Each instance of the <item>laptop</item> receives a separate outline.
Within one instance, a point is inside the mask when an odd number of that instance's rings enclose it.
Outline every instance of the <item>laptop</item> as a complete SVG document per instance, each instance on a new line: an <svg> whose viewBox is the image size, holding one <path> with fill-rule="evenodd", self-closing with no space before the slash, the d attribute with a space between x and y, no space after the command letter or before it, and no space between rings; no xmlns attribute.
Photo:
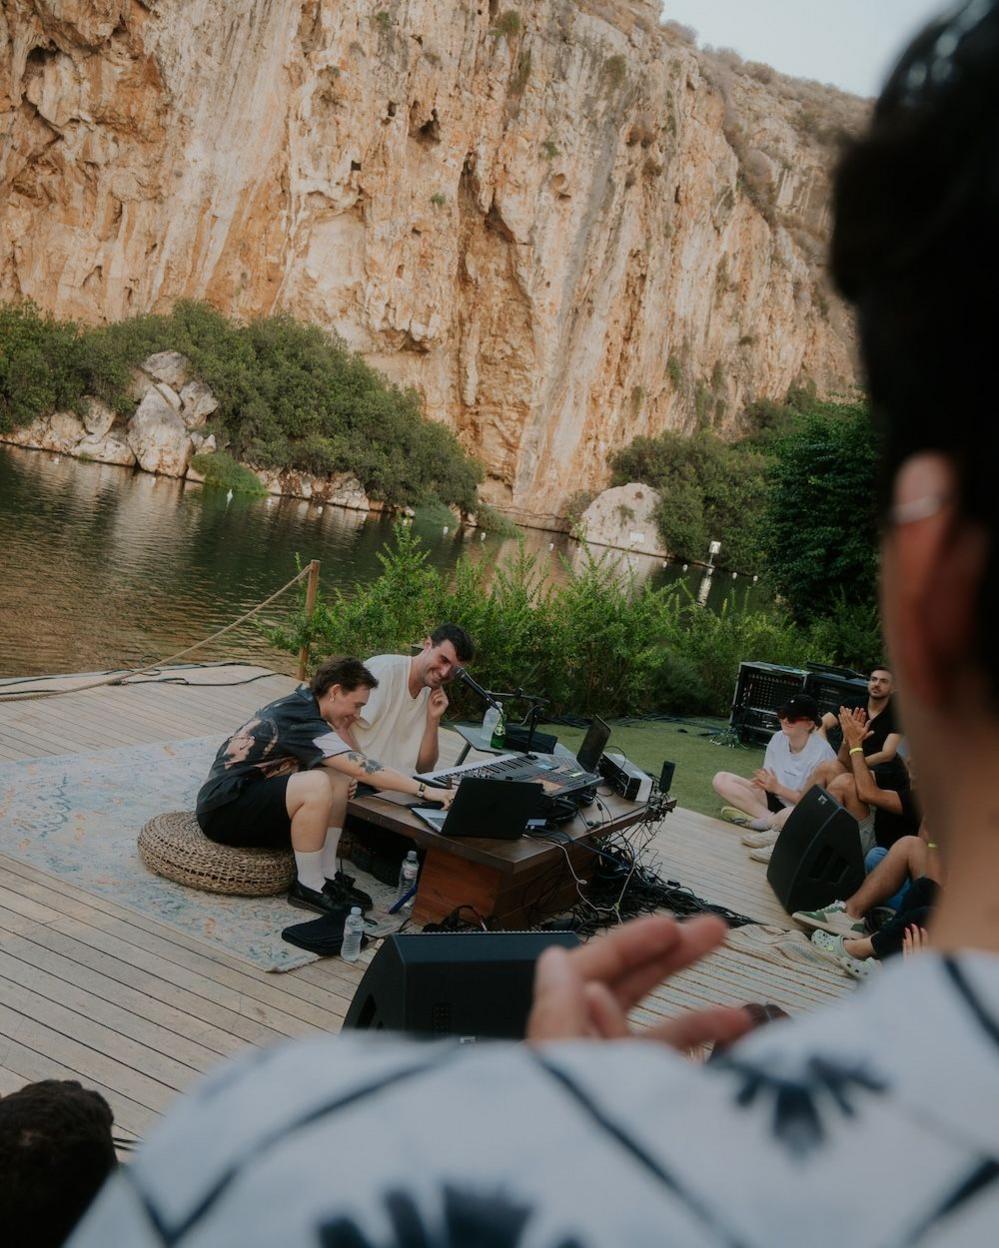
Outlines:
<svg viewBox="0 0 999 1248"><path fill-rule="evenodd" d="M530 820L541 817L543 791L540 783L501 779L485 779L468 777L459 784L454 800L447 811L433 807L421 806L411 807L412 813L433 830L447 836L468 836L514 840L523 835Z"/></svg>
<svg viewBox="0 0 999 1248"><path fill-rule="evenodd" d="M595 717L591 721L587 732L576 756L577 762L584 771L597 775L599 762L610 735L610 728L600 717Z"/></svg>

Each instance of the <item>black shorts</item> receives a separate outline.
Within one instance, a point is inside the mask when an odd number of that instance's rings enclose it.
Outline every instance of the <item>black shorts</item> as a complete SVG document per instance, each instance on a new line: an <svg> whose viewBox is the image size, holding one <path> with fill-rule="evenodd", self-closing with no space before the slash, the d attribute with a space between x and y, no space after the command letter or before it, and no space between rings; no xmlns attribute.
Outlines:
<svg viewBox="0 0 999 1248"><path fill-rule="evenodd" d="M197 818L206 836L215 842L236 847L289 847L291 822L286 805L286 791L290 775L254 780L246 785L234 800Z"/></svg>
<svg viewBox="0 0 999 1248"><path fill-rule="evenodd" d="M784 805L776 795L767 791L766 796L768 810L773 813L779 813L784 809Z"/></svg>

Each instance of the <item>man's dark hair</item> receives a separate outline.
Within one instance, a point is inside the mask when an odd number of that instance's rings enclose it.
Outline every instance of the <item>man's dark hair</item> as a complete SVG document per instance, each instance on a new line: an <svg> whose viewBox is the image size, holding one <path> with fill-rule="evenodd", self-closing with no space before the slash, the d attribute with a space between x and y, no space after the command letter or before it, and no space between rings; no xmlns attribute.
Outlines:
<svg viewBox="0 0 999 1248"><path fill-rule="evenodd" d="M938 451L952 458L959 476L960 507L966 517L982 525L991 540L978 606L980 660L989 673L994 697L999 701L999 648L987 644L999 626L999 492L994 484L999 455L999 424L994 415L993 359L999 326L999 251L994 242L999 210L999 5L973 0L948 18L935 20L910 44L878 100L869 130L844 156L836 180L832 270L842 294L856 305L862 353L873 410L883 438L881 495L884 508L898 467L915 452Z"/></svg>
<svg viewBox="0 0 999 1248"><path fill-rule="evenodd" d="M378 685L378 681L359 659L351 657L334 657L326 660L317 668L310 683L310 690L317 699L321 697L334 685L339 685L345 690L349 692L363 686L374 690Z"/></svg>
<svg viewBox="0 0 999 1248"><path fill-rule="evenodd" d="M430 635L430 640L434 646L438 646L447 641L453 645L459 663L469 663L474 657L475 647L468 633L461 626L446 622L439 625Z"/></svg>
<svg viewBox="0 0 999 1248"><path fill-rule="evenodd" d="M116 1164L112 1135L113 1113L104 1097L74 1081L47 1080L30 1084L0 1100L0 1225L5 1243L30 1245L34 1248L54 1248L64 1242Z"/></svg>

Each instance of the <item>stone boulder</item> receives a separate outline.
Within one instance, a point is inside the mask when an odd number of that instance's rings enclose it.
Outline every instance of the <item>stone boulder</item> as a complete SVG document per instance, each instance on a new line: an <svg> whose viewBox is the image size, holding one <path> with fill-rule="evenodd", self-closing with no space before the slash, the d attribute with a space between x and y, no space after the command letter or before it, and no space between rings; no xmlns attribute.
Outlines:
<svg viewBox="0 0 999 1248"><path fill-rule="evenodd" d="M99 399L92 397L87 397L84 401L85 408L83 418L83 422L88 435L92 437L101 438L110 431L115 422L116 416L114 411Z"/></svg>
<svg viewBox="0 0 999 1248"><path fill-rule="evenodd" d="M174 477L185 476L193 451L191 436L179 412L179 397L176 409L162 391L165 387L155 386L148 391L128 423L126 436L128 445L133 452L140 467L147 471Z"/></svg>
<svg viewBox="0 0 999 1248"><path fill-rule="evenodd" d="M162 382L176 390L180 390L190 380L192 372L190 363L184 355L175 351L163 351L149 356L141 365L141 370L154 380Z"/></svg>
<svg viewBox="0 0 999 1248"><path fill-rule="evenodd" d="M135 466L136 456L123 437L118 435L123 431L110 431L102 435L92 434L83 441L77 444L73 454L96 462L127 466Z"/></svg>
<svg viewBox="0 0 999 1248"><path fill-rule="evenodd" d="M666 557L655 521L655 511L661 500L661 494L641 482L606 489L598 495L582 514L579 527L582 536L588 543L635 551L655 556Z"/></svg>
<svg viewBox="0 0 999 1248"><path fill-rule="evenodd" d="M315 502L362 511L372 510L373 506L357 478L348 473L332 474L328 476L316 476L291 470L254 469L258 478L269 493L275 495L286 495L308 499Z"/></svg>
<svg viewBox="0 0 999 1248"><path fill-rule="evenodd" d="M31 424L2 435L2 439L12 444L35 449L41 449L63 454L73 454L75 448L88 434L81 418L72 412L56 412L39 418Z"/></svg>
<svg viewBox="0 0 999 1248"><path fill-rule="evenodd" d="M209 387L199 380L192 380L183 385L179 394L184 422L189 430L201 428L209 416L218 409L218 401Z"/></svg>

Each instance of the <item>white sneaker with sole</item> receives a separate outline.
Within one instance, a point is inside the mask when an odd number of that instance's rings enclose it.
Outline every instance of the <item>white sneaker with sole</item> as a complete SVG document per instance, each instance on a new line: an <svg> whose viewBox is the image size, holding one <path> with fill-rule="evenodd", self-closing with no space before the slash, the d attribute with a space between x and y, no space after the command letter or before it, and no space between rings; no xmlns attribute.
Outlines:
<svg viewBox="0 0 999 1248"><path fill-rule="evenodd" d="M812 911L800 911L792 913L792 918L804 926L818 930L823 930L834 935L840 935L848 939L863 938L869 934L863 920L854 918L847 913L845 903L840 900L835 900L825 907Z"/></svg>
<svg viewBox="0 0 999 1248"><path fill-rule="evenodd" d="M763 863L769 863L773 852L774 844L770 844L757 848L751 849L749 855L752 860Z"/></svg>
<svg viewBox="0 0 999 1248"><path fill-rule="evenodd" d="M753 831L744 834L740 837L742 844L750 848L759 848L775 844L780 834L778 830L772 828L762 831L757 832Z"/></svg>

